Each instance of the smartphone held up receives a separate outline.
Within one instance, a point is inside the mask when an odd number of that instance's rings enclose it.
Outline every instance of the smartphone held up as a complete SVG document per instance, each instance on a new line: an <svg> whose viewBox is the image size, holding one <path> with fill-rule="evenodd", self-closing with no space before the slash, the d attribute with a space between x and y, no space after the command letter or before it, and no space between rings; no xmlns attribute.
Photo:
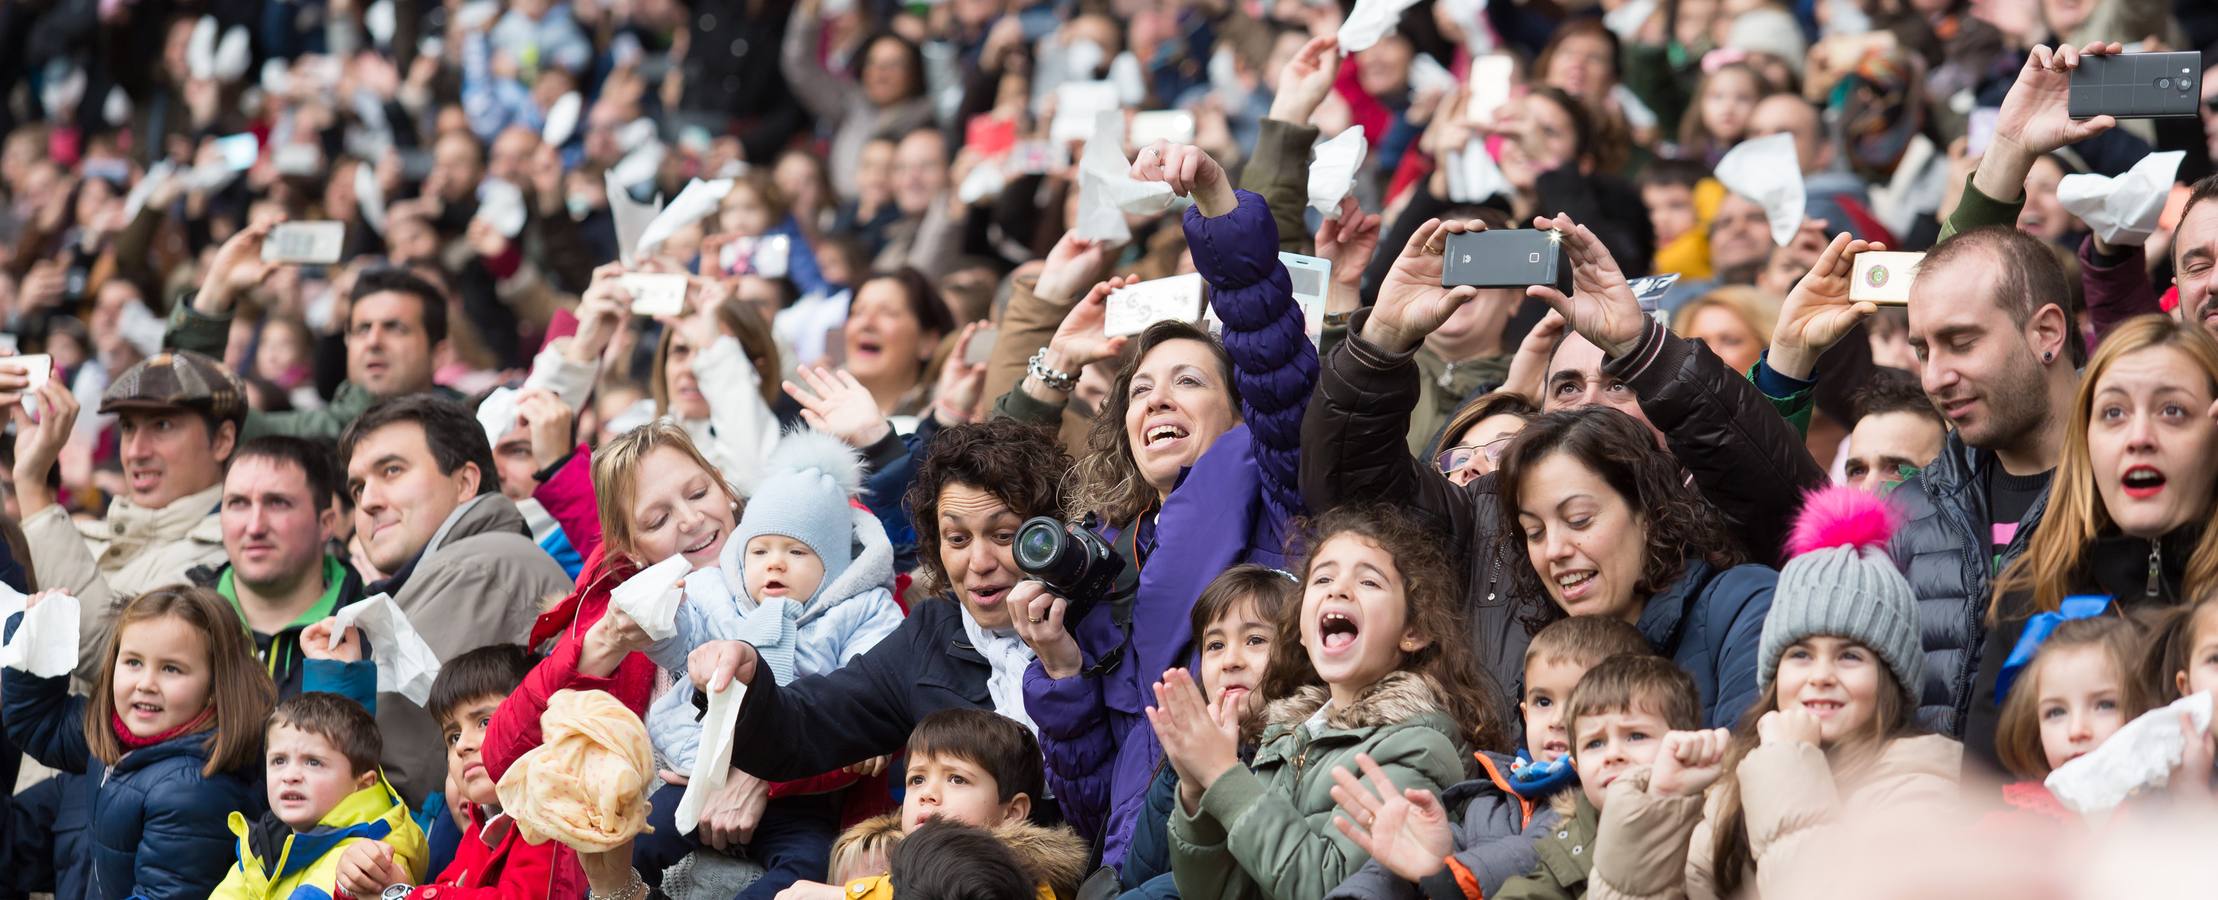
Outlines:
<svg viewBox="0 0 2218 900"><path fill-rule="evenodd" d="M1539 229L1509 229L1449 234L1445 242L1445 260L1441 284L1445 287L1469 286L1485 289L1520 289L1536 285L1548 285L1565 294L1571 293L1571 264L1560 231Z"/></svg>

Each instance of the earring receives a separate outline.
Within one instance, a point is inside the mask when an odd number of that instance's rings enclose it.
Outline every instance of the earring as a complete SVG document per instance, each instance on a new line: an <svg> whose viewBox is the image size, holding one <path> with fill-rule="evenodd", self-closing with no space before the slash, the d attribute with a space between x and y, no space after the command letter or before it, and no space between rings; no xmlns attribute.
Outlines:
<svg viewBox="0 0 2218 900"><path fill-rule="evenodd" d="M2053 352L2043 352L2043 362L2048 363L2053 362Z"/></svg>

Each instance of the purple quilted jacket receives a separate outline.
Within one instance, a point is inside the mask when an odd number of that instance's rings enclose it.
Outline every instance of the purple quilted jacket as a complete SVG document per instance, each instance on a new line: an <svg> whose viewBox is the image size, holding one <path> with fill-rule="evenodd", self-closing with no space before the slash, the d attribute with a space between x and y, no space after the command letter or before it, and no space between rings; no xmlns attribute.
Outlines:
<svg viewBox="0 0 2218 900"><path fill-rule="evenodd" d="M1190 606L1216 574L1235 564L1256 563L1284 568L1290 525L1303 510L1298 478L1300 422L1318 375L1318 359L1279 257L1277 229L1262 196L1241 190L1236 210L1213 219L1189 208L1183 223L1196 267L1211 287L1211 304L1224 325L1223 341L1233 361L1244 424L1222 435L1183 475L1156 518L1155 545L1174 550L1153 555L1143 570L1134 610L1132 644L1120 666L1097 678L1050 679L1036 662L1026 674L1026 708L1037 724L1048 765L1048 781L1067 820L1103 845L1103 865L1118 866L1163 753L1142 712L1152 701L1150 687L1168 667L1195 664ZM1105 606L1082 619L1074 633L1089 666L1116 647L1122 637Z"/></svg>

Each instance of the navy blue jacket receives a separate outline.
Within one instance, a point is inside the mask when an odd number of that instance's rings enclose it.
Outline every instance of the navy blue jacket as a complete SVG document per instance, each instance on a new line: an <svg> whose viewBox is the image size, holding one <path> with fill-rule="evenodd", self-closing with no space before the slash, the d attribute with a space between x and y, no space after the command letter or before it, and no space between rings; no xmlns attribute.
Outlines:
<svg viewBox="0 0 2218 900"><path fill-rule="evenodd" d="M199 898L208 896L221 881L234 856L235 840L225 824L229 812L238 809L258 818L265 805L257 772L201 775L207 761L206 736L195 735L128 752L111 768L92 758L81 726L87 709L85 699L67 695L67 677L41 679L13 669L0 678L0 714L9 737L37 761L62 772L87 775L64 792L56 822L55 896L96 900Z"/></svg>
<svg viewBox="0 0 2218 900"><path fill-rule="evenodd" d="M1758 698L1759 648L1763 626L1779 574L1769 567L1749 563L1721 571L1698 559L1688 559L1686 571L1671 588L1650 598L1635 626L1660 653L1668 655L1696 681L1707 728L1732 727Z"/></svg>

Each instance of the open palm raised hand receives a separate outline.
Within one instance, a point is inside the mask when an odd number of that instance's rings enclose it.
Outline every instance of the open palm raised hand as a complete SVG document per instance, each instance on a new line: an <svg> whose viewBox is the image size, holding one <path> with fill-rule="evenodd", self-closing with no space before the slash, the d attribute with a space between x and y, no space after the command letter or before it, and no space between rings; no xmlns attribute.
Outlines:
<svg viewBox="0 0 2218 900"><path fill-rule="evenodd" d="M1477 296L1476 287L1447 288L1441 285L1445 262L1445 245L1450 235L1485 231L1484 223L1477 220L1444 222L1435 218L1418 227L1382 281L1373 310L1363 326L1361 338L1394 354L1410 352L1465 304Z"/></svg>
<svg viewBox="0 0 2218 900"><path fill-rule="evenodd" d="M1419 882L1445 868L1445 857L1454 850L1452 833L1445 810L1431 791L1398 788L1384 770L1367 754L1358 754L1356 760L1365 776L1361 781L1346 769L1333 769L1334 786L1330 793L1342 813L1333 820L1339 831L1379 861L1381 865L1406 881Z"/></svg>
<svg viewBox="0 0 2218 900"><path fill-rule="evenodd" d="M1570 328L1613 357L1623 354L1638 341L1648 322L1624 274L1604 244L1585 226L1577 224L1568 215L1560 214L1553 218L1536 218L1535 228L1551 229L1561 236L1573 268L1573 291L1568 297L1547 284L1528 287L1528 295L1541 300L1564 316Z"/></svg>

